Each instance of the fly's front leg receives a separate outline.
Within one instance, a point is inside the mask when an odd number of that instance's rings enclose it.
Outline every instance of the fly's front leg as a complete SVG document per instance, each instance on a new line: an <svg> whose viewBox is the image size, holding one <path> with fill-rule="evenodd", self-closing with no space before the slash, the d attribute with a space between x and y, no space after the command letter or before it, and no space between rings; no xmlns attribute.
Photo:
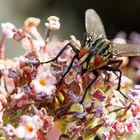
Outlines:
<svg viewBox="0 0 140 140"><path fill-rule="evenodd" d="M77 53L72 59L66 71L63 75L59 82L58 83L59 86L66 75L70 70L71 69L75 59L77 59Z"/></svg>
<svg viewBox="0 0 140 140"><path fill-rule="evenodd" d="M58 53L56 57L50 60L45 62L41 62L41 64L53 62L53 61L57 61L57 60L65 50L66 49L70 46L76 54L80 51L74 46L70 44L72 43L69 43L65 45L62 50Z"/></svg>
<svg viewBox="0 0 140 140"><path fill-rule="evenodd" d="M80 100L81 105L84 101L88 90L97 79L99 75L97 71L95 70L92 71L95 76L95 77L89 84L86 88L86 89L84 93L81 101Z"/></svg>

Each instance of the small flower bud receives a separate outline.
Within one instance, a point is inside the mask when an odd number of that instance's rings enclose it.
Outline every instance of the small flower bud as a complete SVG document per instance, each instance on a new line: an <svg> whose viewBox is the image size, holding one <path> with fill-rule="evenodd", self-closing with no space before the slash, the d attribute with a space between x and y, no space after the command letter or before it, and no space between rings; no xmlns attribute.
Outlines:
<svg viewBox="0 0 140 140"><path fill-rule="evenodd" d="M47 19L49 23L45 23L45 26L52 30L59 30L60 28L59 18L55 16L51 16Z"/></svg>
<svg viewBox="0 0 140 140"><path fill-rule="evenodd" d="M7 23L3 23L1 24L2 30L3 33L6 34L6 38L12 38L14 35L14 31L16 28L12 23L6 22Z"/></svg>
<svg viewBox="0 0 140 140"><path fill-rule="evenodd" d="M40 21L40 19L39 18L29 17L31 18L27 18L24 23L24 28L22 29L26 32L30 32L28 31L33 27L37 27L39 25Z"/></svg>

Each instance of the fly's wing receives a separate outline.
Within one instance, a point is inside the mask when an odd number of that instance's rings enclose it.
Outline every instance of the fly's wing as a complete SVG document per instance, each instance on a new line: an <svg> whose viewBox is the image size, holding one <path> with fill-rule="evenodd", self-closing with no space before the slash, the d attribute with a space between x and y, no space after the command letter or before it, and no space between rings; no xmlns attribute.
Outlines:
<svg viewBox="0 0 140 140"><path fill-rule="evenodd" d="M126 44L112 43L113 49L115 49L116 50L114 55L118 57L131 56L140 56L140 45L130 44Z"/></svg>
<svg viewBox="0 0 140 140"><path fill-rule="evenodd" d="M85 24L87 33L92 36L100 36L101 35L106 36L105 33L104 27L99 16L96 12L96 11L92 9L88 9L85 14Z"/></svg>

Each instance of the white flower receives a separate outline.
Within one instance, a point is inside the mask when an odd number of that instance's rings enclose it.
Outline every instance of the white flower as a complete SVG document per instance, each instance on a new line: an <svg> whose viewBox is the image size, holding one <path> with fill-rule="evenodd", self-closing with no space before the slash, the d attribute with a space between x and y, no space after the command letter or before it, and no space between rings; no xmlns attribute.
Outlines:
<svg viewBox="0 0 140 140"><path fill-rule="evenodd" d="M51 83L50 83L49 79L50 81L49 77L48 79L33 80L32 79L31 85L34 89L35 93L38 93L43 92L47 94L47 95L51 95L51 94L55 93L56 87Z"/></svg>
<svg viewBox="0 0 140 140"><path fill-rule="evenodd" d="M26 115L24 115L22 116L20 122L21 120L20 124L16 129L16 136L19 138L26 138L24 139L29 140L33 139L36 140L37 138L37 132L42 126L43 128L43 121L38 117L40 116L34 115L33 117Z"/></svg>
<svg viewBox="0 0 140 140"><path fill-rule="evenodd" d="M35 129L34 124L29 124L25 126L21 126L17 127L16 132L16 136L19 138L25 138L26 140L35 139L37 138L36 134L36 130Z"/></svg>
<svg viewBox="0 0 140 140"><path fill-rule="evenodd" d="M14 30L16 30L16 28L12 23L6 22L7 23L3 23L1 24L2 30L3 33L6 34L7 39L8 38L12 38L13 37L15 33Z"/></svg>
<svg viewBox="0 0 140 140"><path fill-rule="evenodd" d="M36 77L36 79L32 80L31 85L32 86L35 93L39 93L42 92L48 94L46 95L50 95L54 93L55 93L56 88L54 84L56 83L56 78L52 75L51 74L49 70L47 71L45 67L40 67L40 68Z"/></svg>

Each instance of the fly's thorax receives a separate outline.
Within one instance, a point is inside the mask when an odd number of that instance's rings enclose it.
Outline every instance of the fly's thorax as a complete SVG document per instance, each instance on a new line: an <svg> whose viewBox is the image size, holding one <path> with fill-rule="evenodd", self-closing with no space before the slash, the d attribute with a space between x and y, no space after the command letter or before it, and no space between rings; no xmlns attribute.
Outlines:
<svg viewBox="0 0 140 140"><path fill-rule="evenodd" d="M87 44L89 49L89 51L81 60L82 62L86 62L88 64L86 64L88 69L96 69L101 67L107 65L110 60L114 59L114 51L112 45L110 41L104 37L98 37L94 42L92 41Z"/></svg>
<svg viewBox="0 0 140 140"><path fill-rule="evenodd" d="M108 64L108 62L109 62L114 59L114 51L112 46L111 41L110 41L104 37L100 38L100 39L96 45L96 52L94 62L94 67L98 68L104 66Z"/></svg>

